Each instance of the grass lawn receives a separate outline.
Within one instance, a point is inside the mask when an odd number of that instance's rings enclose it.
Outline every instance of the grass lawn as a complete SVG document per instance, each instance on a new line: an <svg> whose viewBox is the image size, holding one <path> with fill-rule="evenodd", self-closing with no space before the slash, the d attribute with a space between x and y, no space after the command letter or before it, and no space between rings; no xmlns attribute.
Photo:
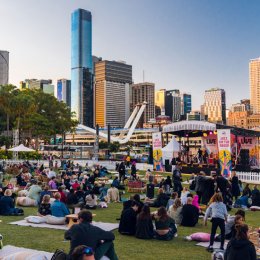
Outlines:
<svg viewBox="0 0 260 260"><path fill-rule="evenodd" d="M202 220L200 220L198 225L194 228L190 228L178 227L178 237L170 241L144 240L140 240L133 237L123 236L116 231L114 231L116 237L115 242L115 246L119 259L143 259L150 259L190 259L194 256L194 259L210 259L211 255L202 247L195 246L195 242L186 242L183 237L195 232L210 232L210 221L208 227L202 226ZM0 231L4 238L4 244L53 252L58 248L64 249L67 252L69 248L69 242L63 240L64 231L60 230L48 229L29 227L24 227L7 224L10 222L19 220L25 217L1 216ZM121 203L109 204L109 208L105 209L99 209L95 210L96 215L95 220L100 221L117 223L116 219L120 216L122 205ZM257 227L260 223L260 212L254 212L246 211L246 222L251 226ZM25 212L25 216L36 214L37 210L36 208L24 208ZM231 211L234 213L235 209Z"/></svg>

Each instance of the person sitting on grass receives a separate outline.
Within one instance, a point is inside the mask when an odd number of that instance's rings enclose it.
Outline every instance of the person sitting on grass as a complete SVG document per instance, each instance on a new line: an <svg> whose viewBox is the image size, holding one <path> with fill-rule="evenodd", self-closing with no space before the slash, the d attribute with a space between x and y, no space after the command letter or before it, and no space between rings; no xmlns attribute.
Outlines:
<svg viewBox="0 0 260 260"><path fill-rule="evenodd" d="M54 201L51 206L51 211L53 216L58 217L65 217L65 216L70 214L70 212L68 208L66 207L64 203L60 202L60 200L61 196L59 192L56 192L54 195L55 200Z"/></svg>
<svg viewBox="0 0 260 260"><path fill-rule="evenodd" d="M118 232L124 235L135 235L136 231L136 224L137 212L139 208L139 203L135 201L133 201L131 207L123 211L121 215Z"/></svg>
<svg viewBox="0 0 260 260"><path fill-rule="evenodd" d="M1 197L0 202L0 215L23 215L23 209L17 208L15 208L15 200L16 199L12 198L12 192L10 189L6 189L4 193L4 196Z"/></svg>
<svg viewBox="0 0 260 260"><path fill-rule="evenodd" d="M178 198L177 198L174 203L169 209L168 211L168 215L173 219L174 219L176 224L179 225L181 224L182 220L182 207L181 200Z"/></svg>
<svg viewBox="0 0 260 260"><path fill-rule="evenodd" d="M83 245L78 245L73 251L71 256L71 260L95 260L94 253L93 249L90 247Z"/></svg>
<svg viewBox="0 0 260 260"><path fill-rule="evenodd" d="M107 195L106 199L107 197L107 201L108 203L113 202L118 202L120 201L119 190L116 188L115 188L113 184L111 184L111 188L108 189Z"/></svg>
<svg viewBox="0 0 260 260"><path fill-rule="evenodd" d="M159 240L168 240L166 241L173 239L173 238L177 232L177 230L174 219L173 219L169 216L167 214L166 208L162 206L162 207L159 208L157 213L154 217L155 221L156 232L155 230L155 238Z"/></svg>
<svg viewBox="0 0 260 260"><path fill-rule="evenodd" d="M40 183L36 183L38 182L34 180L31 180L31 184L32 184L29 189L27 196L28 197L31 199L35 200L37 203L37 205L39 205L41 201L40 200L40 195L42 191L41 185L42 185L40 181Z"/></svg>
<svg viewBox="0 0 260 260"><path fill-rule="evenodd" d="M100 259L104 256L108 257L111 260L119 260L115 252L113 241L115 239L115 235L110 231L105 231L102 229L91 224L92 220L92 213L86 210L81 210L78 215L79 224L74 224L70 229L66 231L64 236L66 240L70 240L70 247L69 256L71 256L75 248L81 245L87 245L93 249L94 253L94 259Z"/></svg>
<svg viewBox="0 0 260 260"><path fill-rule="evenodd" d="M223 203L223 199L221 194L219 193L215 193L212 198L211 200L212 202L207 209L205 215L204 221L205 227L207 224L207 220L210 215L211 215L211 219L212 225L210 239L210 244L207 249L209 252L213 252L213 245L216 233L217 228L219 227L221 231L221 242L220 249L224 251L225 233L225 221L227 221L227 215L228 217L226 205Z"/></svg>
<svg viewBox="0 0 260 260"><path fill-rule="evenodd" d="M148 205L144 205L142 208L141 212L139 213L137 217L136 230L135 236L138 238L143 239L149 239L153 238L153 225L152 218L150 212L150 208Z"/></svg>
<svg viewBox="0 0 260 260"><path fill-rule="evenodd" d="M105 197L107 196L108 187L105 186L105 182L104 181L99 189L100 194L99 199L101 201L105 201Z"/></svg>
<svg viewBox="0 0 260 260"><path fill-rule="evenodd" d="M192 197L188 197L187 202L187 204L183 206L182 211L182 220L181 225L184 226L189 227L193 227L198 223L199 213L199 209L193 205L192 204Z"/></svg>
<svg viewBox="0 0 260 260"><path fill-rule="evenodd" d="M227 248L224 254L224 259L227 260L255 260L257 259L255 246L254 245L249 239L249 230L247 225L246 224L236 225L236 236L235 238L230 240L227 246Z"/></svg>
<svg viewBox="0 0 260 260"><path fill-rule="evenodd" d="M51 215L51 208L50 199L50 195L44 195L41 203L39 206L38 211L38 215L42 216Z"/></svg>
<svg viewBox="0 0 260 260"><path fill-rule="evenodd" d="M96 209L97 205L97 197L94 193L94 191L91 191L89 195L87 195L85 199L86 203L85 207L87 208L85 209Z"/></svg>
<svg viewBox="0 0 260 260"><path fill-rule="evenodd" d="M150 207L158 207L158 208L162 206L166 207L167 203L168 203L169 197L167 194L166 195L161 187L158 191L158 194L156 199L155 200L146 198L146 201L144 201L150 205Z"/></svg>

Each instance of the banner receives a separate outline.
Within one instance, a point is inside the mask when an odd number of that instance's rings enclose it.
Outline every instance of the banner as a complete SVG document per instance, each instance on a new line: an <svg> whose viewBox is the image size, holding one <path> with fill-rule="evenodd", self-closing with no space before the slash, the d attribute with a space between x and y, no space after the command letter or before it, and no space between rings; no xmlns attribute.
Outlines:
<svg viewBox="0 0 260 260"><path fill-rule="evenodd" d="M230 176L231 169L232 165L231 160L231 136L230 129L218 129L217 131L219 155L219 159L221 174L222 175L227 178Z"/></svg>
<svg viewBox="0 0 260 260"><path fill-rule="evenodd" d="M258 166L258 144L257 146L258 141L257 137L248 137L238 136L237 139L237 144L238 154L240 154L240 151L241 149L245 149L249 150L249 162L250 166Z"/></svg>
<svg viewBox="0 0 260 260"><path fill-rule="evenodd" d="M156 132L158 133L153 133L152 135L153 153L153 159L154 169L157 171L163 171L162 162L162 139L161 132Z"/></svg>
<svg viewBox="0 0 260 260"><path fill-rule="evenodd" d="M210 134L210 135L202 137L202 142L203 146L202 147L207 150L208 155L212 154L217 155L218 151L217 137L218 136L214 134Z"/></svg>

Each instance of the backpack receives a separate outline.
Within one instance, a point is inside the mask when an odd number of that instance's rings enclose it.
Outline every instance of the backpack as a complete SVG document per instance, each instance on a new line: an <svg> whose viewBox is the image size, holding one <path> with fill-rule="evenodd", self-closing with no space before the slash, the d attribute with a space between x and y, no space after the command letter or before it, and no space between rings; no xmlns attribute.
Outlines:
<svg viewBox="0 0 260 260"><path fill-rule="evenodd" d="M56 250L51 259L52 260L66 260L68 259L68 255L62 250L60 249L56 249Z"/></svg>

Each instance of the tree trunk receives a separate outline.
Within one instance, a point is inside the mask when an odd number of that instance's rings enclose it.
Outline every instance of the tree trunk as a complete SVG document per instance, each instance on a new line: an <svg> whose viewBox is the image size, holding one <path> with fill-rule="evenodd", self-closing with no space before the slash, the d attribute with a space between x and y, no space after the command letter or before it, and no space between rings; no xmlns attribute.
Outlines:
<svg viewBox="0 0 260 260"><path fill-rule="evenodd" d="M10 118L8 114L7 115L6 121L8 122L6 122L7 126L7 134L9 138L10 128L9 130L10 126Z"/></svg>
<svg viewBox="0 0 260 260"><path fill-rule="evenodd" d="M38 151L39 141L39 136L37 134L36 138L35 147L36 151Z"/></svg>

